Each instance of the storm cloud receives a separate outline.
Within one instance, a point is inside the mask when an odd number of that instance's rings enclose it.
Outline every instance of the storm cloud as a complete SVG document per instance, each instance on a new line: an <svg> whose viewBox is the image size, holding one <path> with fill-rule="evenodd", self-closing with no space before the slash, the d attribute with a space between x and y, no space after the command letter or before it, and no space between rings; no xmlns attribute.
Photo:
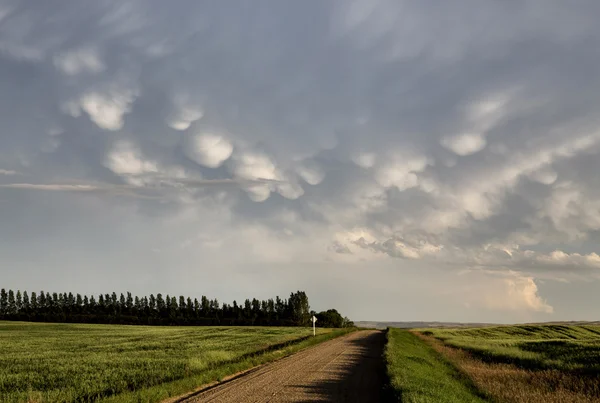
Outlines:
<svg viewBox="0 0 600 403"><path fill-rule="evenodd" d="M101 292L113 284L142 293L159 292L214 295L222 300L287 293L304 286L316 307L334 305L354 319L511 321L587 318L586 309L566 302L578 289L591 291L599 281L600 173L600 58L599 3L531 0L518 2L440 1L387 1L218 2L102 1L84 4L67 0L30 3L0 1L0 274L9 287ZM418 290L427 301L414 313L398 309Z"/></svg>

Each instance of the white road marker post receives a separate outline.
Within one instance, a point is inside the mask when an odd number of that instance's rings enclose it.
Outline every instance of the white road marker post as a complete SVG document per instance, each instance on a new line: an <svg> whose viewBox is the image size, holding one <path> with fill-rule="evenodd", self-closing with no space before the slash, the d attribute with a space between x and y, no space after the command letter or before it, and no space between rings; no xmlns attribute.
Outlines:
<svg viewBox="0 0 600 403"><path fill-rule="evenodd" d="M313 330L313 336L316 336L315 324L317 320L318 319L314 316L312 316Z"/></svg>

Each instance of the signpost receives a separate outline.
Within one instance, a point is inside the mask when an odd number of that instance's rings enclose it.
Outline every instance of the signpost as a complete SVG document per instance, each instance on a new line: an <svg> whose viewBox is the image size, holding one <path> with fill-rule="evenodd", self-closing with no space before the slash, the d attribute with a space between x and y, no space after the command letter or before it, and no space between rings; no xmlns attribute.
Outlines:
<svg viewBox="0 0 600 403"><path fill-rule="evenodd" d="M313 336L316 336L315 324L317 320L318 319L314 316L312 316L313 330Z"/></svg>

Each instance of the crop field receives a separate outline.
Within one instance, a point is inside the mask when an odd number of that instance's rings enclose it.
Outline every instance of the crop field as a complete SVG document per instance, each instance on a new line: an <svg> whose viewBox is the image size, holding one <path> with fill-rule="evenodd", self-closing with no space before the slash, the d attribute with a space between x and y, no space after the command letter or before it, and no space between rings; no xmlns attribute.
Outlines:
<svg viewBox="0 0 600 403"><path fill-rule="evenodd" d="M431 354L436 353L438 361L452 365L461 374L457 377L466 385L473 385L480 395L488 400L506 402L600 402L600 326L532 325L475 328L447 329L418 329L411 332L413 337L420 339L423 348L427 348ZM417 381L410 377L395 386L398 391L406 390ZM432 366L421 363L420 369L427 373L433 371ZM457 400L422 399L412 401L461 401ZM393 372L393 362L388 360L388 372Z"/></svg>
<svg viewBox="0 0 600 403"><path fill-rule="evenodd" d="M349 332L344 330L318 329L317 337L312 339L312 329L288 327L163 327L65 324L44 324L17 322L0 322L0 402L19 402L124 401L158 401L190 391L202 385L251 367L286 355L301 348Z"/></svg>

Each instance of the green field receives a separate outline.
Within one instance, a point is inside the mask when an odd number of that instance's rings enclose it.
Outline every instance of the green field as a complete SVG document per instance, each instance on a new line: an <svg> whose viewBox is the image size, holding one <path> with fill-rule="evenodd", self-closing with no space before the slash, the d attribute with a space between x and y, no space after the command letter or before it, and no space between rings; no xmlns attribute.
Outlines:
<svg viewBox="0 0 600 403"><path fill-rule="evenodd" d="M448 345L466 350L485 361L506 363L533 370L556 369L563 371L600 375L600 326L533 325L522 325L520 326L504 326L480 328L456 329L433 329L421 330L422 334L431 335Z"/></svg>
<svg viewBox="0 0 600 403"><path fill-rule="evenodd" d="M405 330L397 329L390 329L388 333L388 340L385 353L388 374L392 388L396 391L398 401L407 402L483 402L476 390L470 383L468 379L464 376L451 364L442 358L439 354L413 334Z"/></svg>
<svg viewBox="0 0 600 403"><path fill-rule="evenodd" d="M317 337L312 339L312 329L288 327L165 327L65 324L44 324L17 322L0 322L0 402L36 401L49 402L93 401L100 399L112 401L159 401L165 398L178 395L228 375L283 356L304 347L350 331L318 329Z"/></svg>
<svg viewBox="0 0 600 403"><path fill-rule="evenodd" d="M600 402L600 326L534 325L518 325L475 328L452 328L418 329L409 332L396 329L390 330L386 356L392 385L404 401L417 402L449 402L476 401L480 398L500 402Z"/></svg>

